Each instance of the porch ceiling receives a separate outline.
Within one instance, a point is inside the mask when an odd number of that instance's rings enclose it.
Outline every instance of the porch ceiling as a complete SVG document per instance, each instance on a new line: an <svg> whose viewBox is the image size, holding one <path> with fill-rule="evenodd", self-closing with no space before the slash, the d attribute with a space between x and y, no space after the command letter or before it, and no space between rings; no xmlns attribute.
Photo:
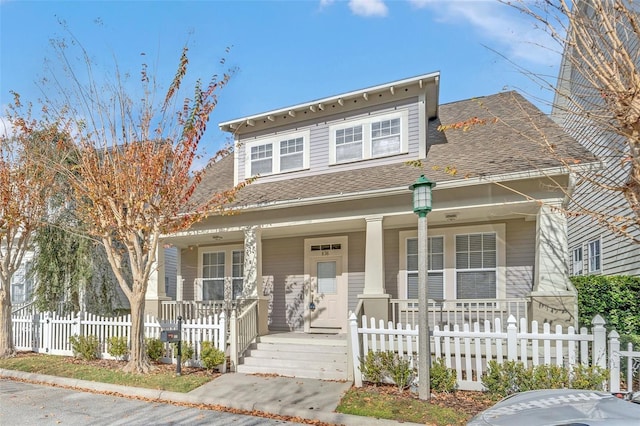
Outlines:
<svg viewBox="0 0 640 426"><path fill-rule="evenodd" d="M428 217L430 227L449 226L460 224L481 223L512 219L535 220L539 208L537 203L529 201L467 207L457 207L433 210ZM365 215L357 216L315 219L289 221L285 218L280 222L261 225L263 239L282 238L296 236L306 236L323 235L365 231L366 223L364 219ZM177 247L182 247L221 244L243 243L244 237L243 224L230 228L191 230L164 240ZM415 228L417 224L417 216L411 212L384 213L384 227L388 229L397 228Z"/></svg>

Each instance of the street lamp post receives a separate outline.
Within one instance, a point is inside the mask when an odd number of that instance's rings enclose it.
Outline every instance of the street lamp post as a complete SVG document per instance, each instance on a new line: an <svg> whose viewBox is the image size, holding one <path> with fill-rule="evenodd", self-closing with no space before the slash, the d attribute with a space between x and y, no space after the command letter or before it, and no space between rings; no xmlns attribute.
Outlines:
<svg viewBox="0 0 640 426"><path fill-rule="evenodd" d="M423 400L429 400L431 395L430 388L430 373L431 355L428 316L428 264L427 215L432 209L432 189L436 184L422 175L408 188L413 191L413 210L418 216L418 304L419 312L418 319L420 335L418 352L419 398Z"/></svg>

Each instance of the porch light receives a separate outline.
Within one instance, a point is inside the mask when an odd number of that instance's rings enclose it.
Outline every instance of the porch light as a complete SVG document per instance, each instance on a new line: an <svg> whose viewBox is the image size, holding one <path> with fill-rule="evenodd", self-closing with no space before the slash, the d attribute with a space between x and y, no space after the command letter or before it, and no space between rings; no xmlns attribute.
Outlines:
<svg viewBox="0 0 640 426"><path fill-rule="evenodd" d="M421 217L423 217L432 210L432 189L436 184L423 175L421 175L416 181L416 182L409 186L409 189L413 191L413 211Z"/></svg>
<svg viewBox="0 0 640 426"><path fill-rule="evenodd" d="M413 193L413 210L418 216L418 324L420 333L418 353L419 399L429 400L431 395L430 388L430 369L431 361L430 334L428 320L428 268L427 221L426 216L432 209L432 189L436 184L422 175L409 188Z"/></svg>

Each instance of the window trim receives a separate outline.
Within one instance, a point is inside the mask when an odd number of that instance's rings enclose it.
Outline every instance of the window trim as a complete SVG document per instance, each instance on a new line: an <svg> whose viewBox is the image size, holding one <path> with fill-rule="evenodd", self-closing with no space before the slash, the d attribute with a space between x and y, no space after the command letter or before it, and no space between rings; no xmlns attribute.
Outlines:
<svg viewBox="0 0 640 426"><path fill-rule="evenodd" d="M233 278L232 274L233 260L233 251L242 251L244 254L244 246L240 244L235 245L211 246L198 248L198 261L197 278L194 290L194 300L199 301L203 301L203 254L225 252L224 275L224 279L223 279L225 295L225 301L227 297L226 291L229 284L230 285L232 294L229 295L229 300L233 300ZM243 276L244 274L244 266L243 268Z"/></svg>
<svg viewBox="0 0 640 426"><path fill-rule="evenodd" d="M329 126L330 145L329 150L329 164L334 165L345 164L372 159L388 157L396 155L408 153L408 129L409 125L408 120L408 109L403 109L394 112L376 115L370 115L364 118L349 120L345 120ZM400 119L400 150L397 152L374 156L372 153L372 137L371 124L392 119ZM362 154L361 158L338 161L336 157L336 131L359 126L362 126Z"/></svg>
<svg viewBox="0 0 640 426"><path fill-rule="evenodd" d="M400 259L399 266L398 289L398 294L400 299L408 299L408 279L409 273L414 273L417 271L408 270L407 259L408 252L407 247L408 239L417 239L417 231L400 231ZM447 239L443 233L428 234L428 238L440 237L443 238L443 269L434 270L429 268L428 273L434 272L435 273L442 272L443 276L443 295L446 295L446 269L447 247Z"/></svg>
<svg viewBox="0 0 640 426"><path fill-rule="evenodd" d="M251 148L272 144L272 171L269 173L260 174L261 177L293 172L308 169L310 160L310 129L300 131L279 133L275 135L271 135L244 142L244 174L245 178L253 177L251 170ZM281 170L281 162L280 143L286 141L298 138L303 138L303 165L299 168L285 170Z"/></svg>
<svg viewBox="0 0 640 426"><path fill-rule="evenodd" d="M599 237L594 239L587 241L586 245L587 247L587 270L589 274L603 274L603 256L602 243L602 239L603 238ZM598 247L599 269L591 269L592 250L591 245L597 242L598 243Z"/></svg>

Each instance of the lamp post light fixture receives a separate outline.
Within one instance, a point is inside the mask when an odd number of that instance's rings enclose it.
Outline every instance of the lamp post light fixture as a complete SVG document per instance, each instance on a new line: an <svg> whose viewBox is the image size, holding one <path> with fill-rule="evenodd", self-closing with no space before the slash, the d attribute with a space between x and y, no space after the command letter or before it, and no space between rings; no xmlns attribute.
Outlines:
<svg viewBox="0 0 640 426"><path fill-rule="evenodd" d="M432 209L432 190L436 182L432 182L422 174L409 188L413 193L413 210L418 216L418 307L419 311L418 322L420 334L418 352L418 369L419 381L418 388L419 398L423 400L429 400L431 395L430 388L430 371L431 359L430 336L428 320L428 272L427 215Z"/></svg>

